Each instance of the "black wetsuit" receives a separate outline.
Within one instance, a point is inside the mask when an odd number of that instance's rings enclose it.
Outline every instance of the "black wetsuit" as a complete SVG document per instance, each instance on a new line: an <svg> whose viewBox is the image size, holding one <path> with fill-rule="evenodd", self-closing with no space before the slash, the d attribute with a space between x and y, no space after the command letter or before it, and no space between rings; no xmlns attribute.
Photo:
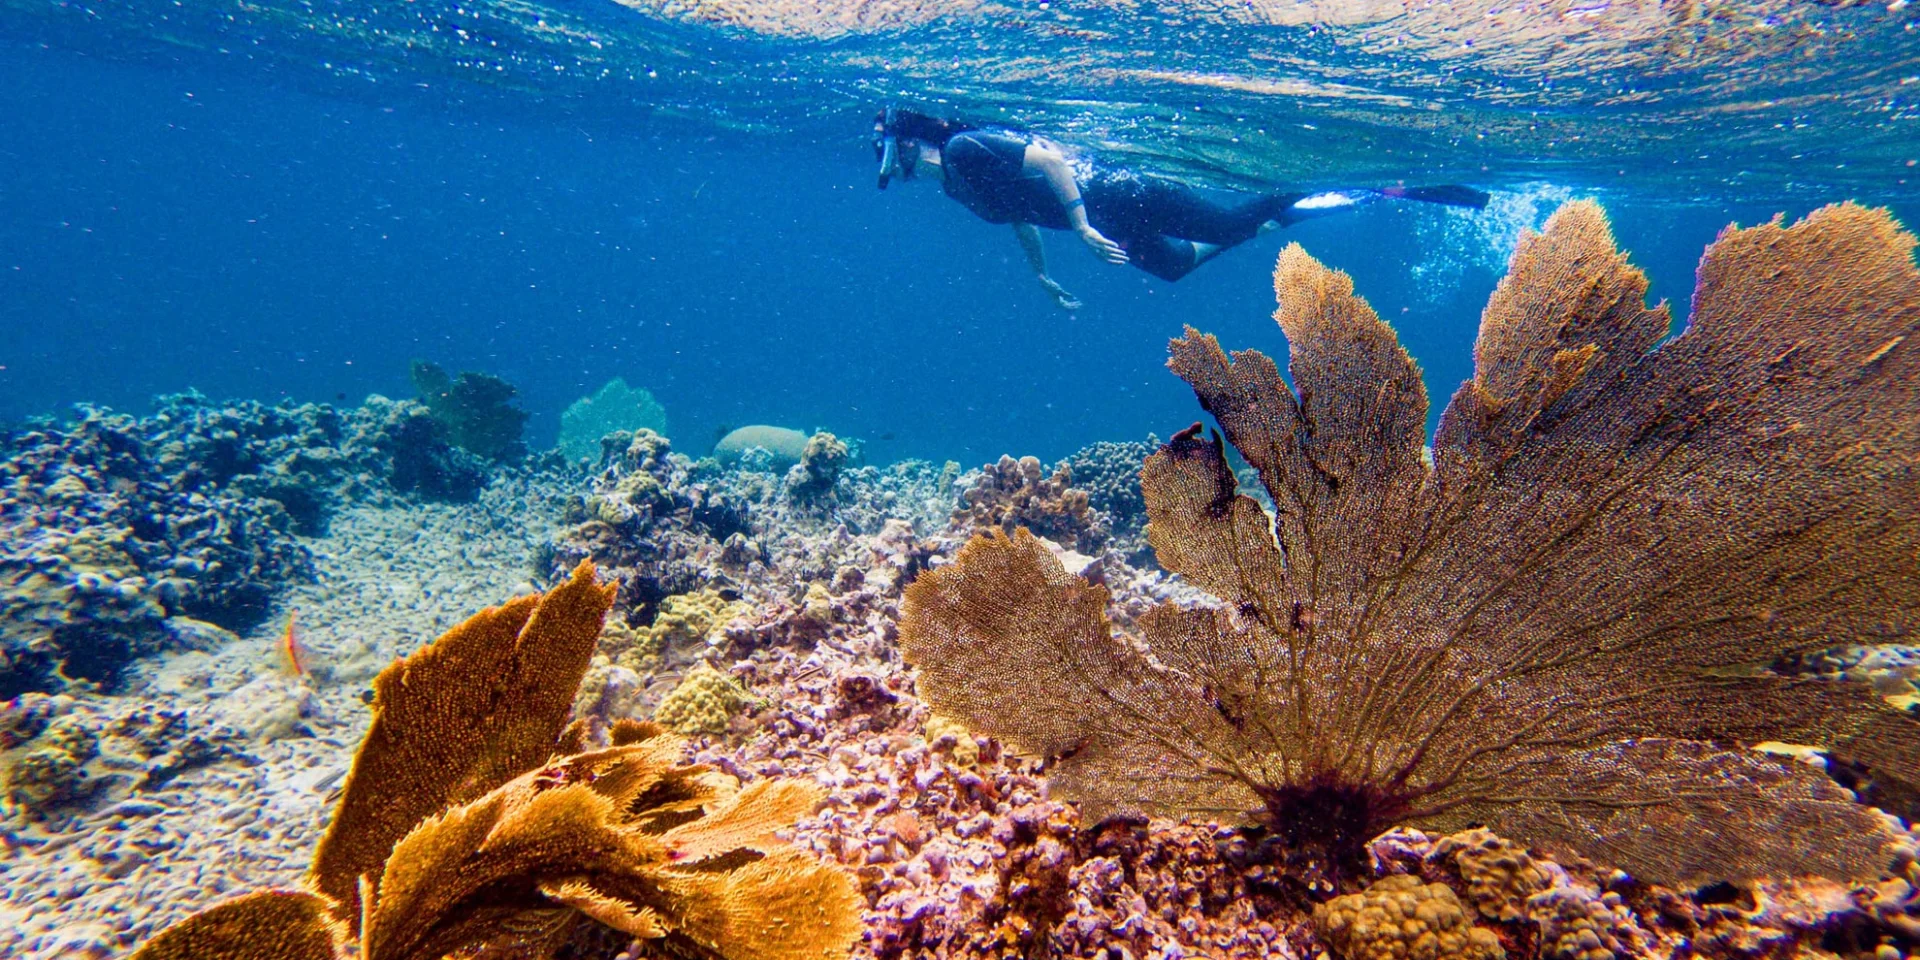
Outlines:
<svg viewBox="0 0 1920 960"><path fill-rule="evenodd" d="M1075 160L1076 177L1091 225L1126 250L1132 265L1171 282L1194 270L1202 262L1194 242L1230 246L1252 239L1265 221L1291 222L1289 207L1304 194L1237 194L1232 202L1218 202L1179 182ZM942 150L946 193L991 223L1021 222L1054 229L1070 229L1065 208L1042 173L1024 171L1024 153L1032 138L1015 131L975 129L951 136Z"/></svg>

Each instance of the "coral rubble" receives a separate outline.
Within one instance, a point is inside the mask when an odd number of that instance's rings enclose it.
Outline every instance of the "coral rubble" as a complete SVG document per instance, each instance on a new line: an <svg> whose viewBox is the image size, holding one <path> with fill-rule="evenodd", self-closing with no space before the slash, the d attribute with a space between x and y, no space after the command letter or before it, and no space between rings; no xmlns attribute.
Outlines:
<svg viewBox="0 0 1920 960"><path fill-rule="evenodd" d="M1397 823L1454 828L1480 822L1523 842L1621 867L1645 882L1684 884L1808 873L1874 878L1907 840L1896 824L1811 767L1740 748L1768 739L1818 745L1899 785L1920 781L1920 725L1864 686L1771 675L1764 665L1850 637L1899 637L1920 608L1920 483L1913 336L1920 325L1920 276L1908 255L1914 241L1882 213L1842 204L1795 224L1726 231L1703 258L1691 327L1667 343L1667 312L1642 306L1647 281L1618 254L1598 206L1575 202L1522 242L1482 321L1476 377L1460 389L1424 454L1425 391L1412 360L1341 275L1289 246L1274 271L1280 322L1293 352L1291 388L1261 353L1228 354L1195 330L1173 342L1171 362L1271 492L1277 516L1238 493L1221 444L1194 426L1154 453L1142 471L1151 540L1163 565L1213 594L1208 606L1163 605L1135 619L1139 636L1113 637L1104 590L1071 575L1028 533L983 537L909 589L901 642L937 708L1055 762L1050 778L1094 815L1212 813L1263 825L1291 852L1303 893L1354 885L1365 838Z"/></svg>

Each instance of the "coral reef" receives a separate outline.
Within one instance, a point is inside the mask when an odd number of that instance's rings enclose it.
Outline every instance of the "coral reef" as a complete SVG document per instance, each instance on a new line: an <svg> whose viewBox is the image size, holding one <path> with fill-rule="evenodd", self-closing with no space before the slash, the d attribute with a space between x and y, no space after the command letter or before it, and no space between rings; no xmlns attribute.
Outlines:
<svg viewBox="0 0 1920 960"><path fill-rule="evenodd" d="M572 461L596 459L602 451L601 439L609 434L647 430L664 437L668 432L665 410L646 389L630 387L622 378L614 378L591 395L577 400L562 412L557 447L561 454Z"/></svg>
<svg viewBox="0 0 1920 960"><path fill-rule="evenodd" d="M143 960L185 955L240 956L263 942L297 957L336 955L336 939L358 938L356 955L372 960L426 960L509 942L547 954L569 940L584 917L677 955L806 960L844 956L856 934L857 898L849 875L814 861L774 836L821 800L817 788L793 780L761 780L746 786L705 766L679 764L684 745L651 725L623 722L613 726L611 746L583 751L585 728L566 716L613 597L585 563L557 589L483 611L418 653L387 668L375 682L374 721L350 772L332 825L315 854L308 894L281 890L228 902L165 930L134 956Z"/></svg>
<svg viewBox="0 0 1920 960"><path fill-rule="evenodd" d="M155 414L141 418L85 407L71 424L42 423L0 438L0 668L0 696L58 688L75 679L113 689L123 665L157 651L201 647L261 622L287 585L311 575L311 558L294 537L323 535L333 514L356 503L389 503L400 493L431 499L473 500L493 473L479 457L450 446L422 405L371 397L361 406L344 410L321 404L214 403L195 393L157 397Z"/></svg>
<svg viewBox="0 0 1920 960"><path fill-rule="evenodd" d="M511 404L518 390L497 376L466 370L454 378L436 364L416 360L410 368L410 379L422 402L453 445L489 460L518 460L526 454L526 448L521 439L528 414Z"/></svg>
<svg viewBox="0 0 1920 960"><path fill-rule="evenodd" d="M1504 960L1506 954L1493 932L1472 926L1469 915L1452 890L1444 885L1423 883L1417 876L1399 875L1382 878L1362 892L1335 898L1315 908L1314 921L1319 934L1343 960Z"/></svg>
<svg viewBox="0 0 1920 960"><path fill-rule="evenodd" d="M1066 467L1076 489L1087 491L1087 505L1105 517L1117 540L1139 540L1143 546L1146 529L1146 497L1140 496L1140 466L1160 448L1159 436L1149 436L1144 440L1121 442L1106 440L1077 449L1054 467L1054 472Z"/></svg>
<svg viewBox="0 0 1920 960"><path fill-rule="evenodd" d="M963 505L953 513L951 527L961 532L997 529L1010 532L1023 526L1039 536L1087 554L1097 552L1110 534L1105 519L1091 508L1088 491L1072 486L1072 469L1064 462L1048 477L1037 458L1004 456L997 462L984 468L960 494Z"/></svg>
<svg viewBox="0 0 1920 960"><path fill-rule="evenodd" d="M739 585L700 599L739 609L716 627L683 631L657 651L649 621L609 618L573 706L592 743L640 744L633 718L647 716L695 663L704 662L758 698L691 758L722 784L794 777L828 790L818 810L793 822L792 843L853 874L860 895L858 958L950 957L1333 958L1295 894L1287 846L1276 836L1229 822L1089 821L1062 801L1049 768L927 708L899 655L895 631L904 588L947 561L953 539L915 536L915 524L943 525L951 506L937 505L942 469L847 470L830 509L792 509L779 475L701 467L648 440L631 460L661 469L671 500L701 485L748 506L749 534L768 543L747 565L710 567ZM82 798L1 828L0 952L28 960L118 956L193 912L259 887L295 888L309 864L353 746L367 730L366 680L420 639L457 627L446 612L532 592L528 563L551 569L537 545L579 483L563 476L507 472L471 506L396 501L348 506L312 550L323 577L289 592L316 649L312 691L289 737L254 739L226 727L278 716L264 653L272 629L159 659L130 677L130 696L30 696L0 713L0 746L30 748L59 717L79 716L102 754L83 767ZM1732 960L1837 954L1851 960L1912 946L1916 901L1907 875L1854 886L1794 880L1694 893L1646 885L1622 873L1474 833L1431 840L1401 829L1371 844L1366 879L1407 873L1450 888L1473 915L1472 851L1531 864L1552 880L1513 920L1480 919L1518 958L1595 941L1618 957ZM660 954L663 940L638 942L541 895L513 923L527 950L566 937L557 955L592 960ZM1158 604L1207 607L1207 595L1161 571L1135 569L1111 553L1097 560L1061 555L1109 589L1114 626L1128 633ZM650 538L694 532L691 509L653 517ZM500 790L499 831L533 825ZM541 765L543 794L587 777ZM607 469L626 472L631 435L612 444ZM459 811L494 817L477 799ZM726 552L702 532L701 549Z"/></svg>
<svg viewBox="0 0 1920 960"><path fill-rule="evenodd" d="M723 469L711 460L694 461L674 452L665 440L643 431L618 453L620 434L612 435L591 491L570 512L577 525L560 538L553 560L555 570L587 557L621 585L620 618L637 625L653 624L669 597L712 590L755 607L801 603L808 584L833 582L843 568L866 569L874 556L860 536L876 534L903 517L911 521L900 535L911 541L915 524L927 530L944 523L951 510L952 475L915 461L885 468L845 466L830 435L821 435L813 470L792 482L837 471L835 487L811 487L815 495L802 496L780 474L739 465ZM906 543L889 549L923 549Z"/></svg>
<svg viewBox="0 0 1920 960"><path fill-rule="evenodd" d="M164 419L142 421L90 409L66 429L47 427L8 436L0 446L0 605L0 697L59 687L77 679L112 688L125 662L207 636L194 622L204 620L240 630L263 618L280 583L307 575L310 561L293 536L296 523L279 502L216 486L194 464L173 459Z"/></svg>
<svg viewBox="0 0 1920 960"><path fill-rule="evenodd" d="M1830 206L1797 223L1726 231L1702 259L1691 327L1667 343L1667 312L1643 307L1646 279L1625 263L1596 204L1573 203L1522 242L1482 321L1475 377L1455 395L1429 453L1423 449L1426 397L1416 366L1343 276L1289 246L1274 271L1279 320L1293 352L1291 387L1264 354L1228 354L1196 330L1173 342L1170 366L1189 383L1272 495L1276 516L1239 494L1221 442L1193 426L1151 456L1142 472L1151 541L1162 564L1213 595L1213 605L1164 604L1134 619L1139 636L1114 637L1104 590L1068 573L1032 535L992 533L910 586L900 640L935 708L1053 762L1052 784L1080 800L1087 815L1215 813L1259 824L1276 838L1301 893L1348 888L1364 873L1364 840L1396 823L1453 829L1477 822L1550 852L1589 856L1649 883L1692 884L1807 873L1875 878L1907 840L1896 824L1811 767L1739 748L1768 739L1817 745L1897 785L1920 781L1920 724L1861 685L1780 676L1764 665L1850 637L1881 638L1909 632L1920 598L1916 401L1920 283L1907 236L1882 212Z"/></svg>

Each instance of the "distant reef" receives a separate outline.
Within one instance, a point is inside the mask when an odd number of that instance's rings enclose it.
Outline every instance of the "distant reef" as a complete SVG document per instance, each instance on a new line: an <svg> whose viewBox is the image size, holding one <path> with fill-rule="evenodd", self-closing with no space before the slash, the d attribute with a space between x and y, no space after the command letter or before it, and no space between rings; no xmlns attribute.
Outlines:
<svg viewBox="0 0 1920 960"><path fill-rule="evenodd" d="M159 649L202 646L256 626L270 613L279 589L311 574L311 560L297 537L323 534L333 513L347 504L412 499L463 501L475 498L500 465L455 444L445 424L422 403L374 396L358 407L220 402L189 392L157 398L154 413L144 418L83 405L69 421L40 420L0 435L0 698L82 682L112 690L125 663Z"/></svg>

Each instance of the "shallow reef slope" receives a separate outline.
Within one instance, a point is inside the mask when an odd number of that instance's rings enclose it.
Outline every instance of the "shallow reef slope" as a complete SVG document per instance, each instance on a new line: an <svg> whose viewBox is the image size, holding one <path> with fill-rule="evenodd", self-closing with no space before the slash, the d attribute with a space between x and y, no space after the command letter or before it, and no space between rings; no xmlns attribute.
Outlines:
<svg viewBox="0 0 1920 960"><path fill-rule="evenodd" d="M1644 306L1646 280L1618 251L1598 205L1571 203L1522 243L1483 317L1475 377L1457 391L1428 454L1422 450L1427 403L1418 368L1345 277L1289 246L1274 271L1279 320L1292 350L1291 388L1260 352L1227 353L1197 330L1172 343L1171 369L1188 381L1273 497L1277 517L1238 493L1220 441L1192 427L1150 457L1141 475L1159 562L1213 594L1218 606L1164 605L1140 618L1138 642L1111 636L1104 591L1067 574L1030 536L982 538L909 591L902 641L935 708L1057 761L1051 778L1094 814L1210 815L1263 824L1298 853L1315 884L1349 885L1368 837L1396 823L1446 831L1483 823L1515 839L1627 869L1644 881L1679 884L1807 873L1871 878L1892 863L1898 825L1813 769L1743 748L1768 739L1815 745L1866 770L1883 793L1906 796L1920 779L1920 724L1860 685L1776 675L1767 665L1839 643L1908 637L1920 615L1920 276L1908 254L1915 242L1882 211L1834 205L1795 224L1726 230L1701 261L1692 324L1670 341L1668 311Z"/></svg>

